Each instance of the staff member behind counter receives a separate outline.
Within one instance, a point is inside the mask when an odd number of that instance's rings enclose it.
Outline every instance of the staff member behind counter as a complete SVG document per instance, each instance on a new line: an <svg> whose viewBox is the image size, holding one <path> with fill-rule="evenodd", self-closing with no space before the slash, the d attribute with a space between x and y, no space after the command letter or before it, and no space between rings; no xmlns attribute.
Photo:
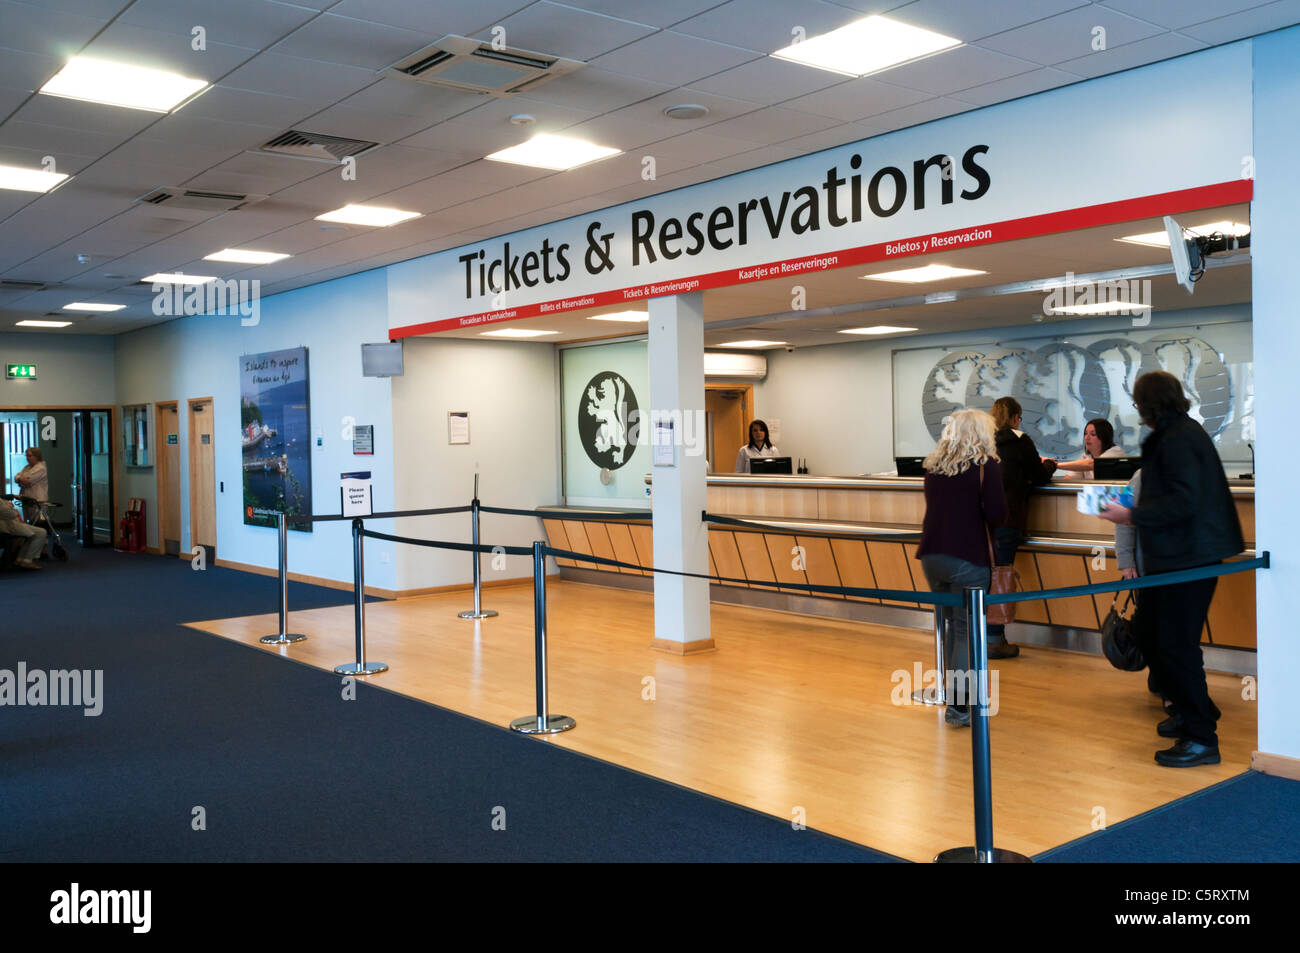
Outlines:
<svg viewBox="0 0 1300 953"><path fill-rule="evenodd" d="M749 443L739 449L734 472L741 473L751 473L750 460L757 457L774 457L779 456L779 450L770 442L768 427L762 419L754 419L749 426Z"/></svg>
<svg viewBox="0 0 1300 953"><path fill-rule="evenodd" d="M1065 471L1073 471L1080 474L1080 479L1089 480L1093 479L1093 460L1099 457L1125 457L1125 451L1114 442L1114 428L1106 419L1093 419L1088 422L1084 431L1084 455L1077 460L1058 463L1058 469Z"/></svg>

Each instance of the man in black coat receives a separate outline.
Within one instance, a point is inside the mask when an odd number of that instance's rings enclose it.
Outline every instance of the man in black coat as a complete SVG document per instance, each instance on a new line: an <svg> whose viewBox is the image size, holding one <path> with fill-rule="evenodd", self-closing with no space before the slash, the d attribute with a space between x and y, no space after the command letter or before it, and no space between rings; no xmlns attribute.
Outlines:
<svg viewBox="0 0 1300 953"><path fill-rule="evenodd" d="M1141 418L1152 431L1142 446L1142 491L1135 509L1111 506L1101 515L1115 524L1136 524L1146 573L1157 574L1216 564L1244 550L1242 529L1217 450L1203 427L1187 415L1190 405L1177 378L1162 370L1140 375L1132 393ZM1146 589L1138 638L1146 644L1148 661L1155 679L1172 703L1172 715L1157 727L1160 735L1179 739L1173 747L1156 753L1155 760L1165 766L1180 767L1220 762L1216 726L1219 713L1208 694L1200 640L1217 581L1216 577Z"/></svg>

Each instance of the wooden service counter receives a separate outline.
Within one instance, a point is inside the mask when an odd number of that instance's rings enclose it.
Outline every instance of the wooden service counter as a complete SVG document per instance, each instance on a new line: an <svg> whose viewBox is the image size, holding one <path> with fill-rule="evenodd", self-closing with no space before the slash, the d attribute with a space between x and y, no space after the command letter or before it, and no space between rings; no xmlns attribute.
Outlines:
<svg viewBox="0 0 1300 953"><path fill-rule="evenodd" d="M893 612L863 612L847 603L930 611L929 605L830 595L813 596L787 587L798 584L927 591L914 539L890 540L889 535L913 536L920 531L925 509L922 478L719 475L708 477L708 509L711 514L764 522L765 529L715 524L709 530L709 572L741 581L712 586L713 599L845 617L909 623ZM1111 524L1076 511L1076 496L1083 483L1056 481L1031 496L1027 539L1015 562L1025 591L1091 584L1118 579ZM598 521L566 516L566 507L544 507L538 511L551 546L583 554L615 559L642 567L654 565L650 521ZM1220 577L1202 641L1209 646L1254 650L1256 642L1254 573ZM1095 635L1079 645L1091 646L1114 597L1109 594L1017 603L1017 621ZM556 560L571 576L597 582L648 588L648 574L639 569L614 569L579 560ZM1250 556L1254 554L1254 484L1233 482L1232 489ZM1027 640L1076 647L1077 636Z"/></svg>

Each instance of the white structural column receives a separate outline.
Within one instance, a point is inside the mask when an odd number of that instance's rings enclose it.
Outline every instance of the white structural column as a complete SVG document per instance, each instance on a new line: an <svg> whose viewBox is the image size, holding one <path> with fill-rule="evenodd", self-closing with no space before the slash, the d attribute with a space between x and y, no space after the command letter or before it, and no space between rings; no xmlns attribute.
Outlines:
<svg viewBox="0 0 1300 953"><path fill-rule="evenodd" d="M1294 119L1300 111L1300 28L1295 27L1253 39L1254 71L1254 196L1251 209L1252 294L1256 471L1256 548L1271 551L1271 569L1257 573L1258 752L1254 766L1261 770L1300 779L1300 721L1296 716L1296 687L1300 679L1300 644L1295 623L1300 607L1300 507L1296 498L1295 475L1300 464L1300 442L1296 440L1297 366L1300 362L1300 294L1296 271L1296 226L1300 219L1300 185L1295 174L1295 160L1300 148L1300 132Z"/></svg>
<svg viewBox="0 0 1300 953"><path fill-rule="evenodd" d="M702 422L704 408L703 331L702 293L653 298L649 302L649 415L643 410L641 439L653 441L662 431L654 425L659 417L673 422L672 465L652 466L653 559L657 567L703 574L708 572L707 528L700 518L707 505L706 462ZM682 655L714 649L710 632L709 582L703 579L656 573L654 577L654 648ZM660 459L652 445L651 460Z"/></svg>

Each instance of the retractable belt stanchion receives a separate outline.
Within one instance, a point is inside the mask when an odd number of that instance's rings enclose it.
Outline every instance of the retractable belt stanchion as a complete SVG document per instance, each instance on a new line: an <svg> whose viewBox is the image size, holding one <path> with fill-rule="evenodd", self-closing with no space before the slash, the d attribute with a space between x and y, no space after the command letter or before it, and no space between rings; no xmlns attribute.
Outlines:
<svg viewBox="0 0 1300 953"><path fill-rule="evenodd" d="M517 718L510 722L510 729L527 734L549 734L561 732L575 727L576 723L572 717L548 714L547 683L546 638L545 556L543 542L533 543L534 582L535 648L537 715Z"/></svg>
<svg viewBox="0 0 1300 953"><path fill-rule="evenodd" d="M480 540L479 530L480 508L480 502L478 498L478 474L474 476L474 496L471 503L472 535L472 543L475 549L472 555L472 569L474 608L457 613L460 618L473 620L497 616L497 611L483 609L481 603L481 553L477 550Z"/></svg>
<svg viewBox="0 0 1300 953"><path fill-rule="evenodd" d="M927 691L922 687L913 692L911 697L914 702L925 705L945 706L947 702L945 683L944 621L941 606L934 605L935 663L936 683L933 691Z"/></svg>
<svg viewBox="0 0 1300 953"><path fill-rule="evenodd" d="M975 835L975 847L949 848L935 857L935 863L1029 863L1029 858L1022 854L994 847L991 781L991 761L988 719L989 688L984 589L971 587L965 589L969 654L968 661L976 678L964 681L973 689L974 697L968 697L971 716Z"/></svg>
<svg viewBox="0 0 1300 953"><path fill-rule="evenodd" d="M279 586L279 630L277 634L264 636L259 639L261 643L271 645L290 644L306 640L306 634L291 633L287 631L287 522L285 514L282 512L278 514L278 536L279 558L278 574Z"/></svg>
<svg viewBox="0 0 1300 953"><path fill-rule="evenodd" d="M363 519L353 519L352 527L354 559L354 591L355 605L354 609L356 641L356 662L337 666L333 669L336 674L348 676L361 676L381 673L388 670L387 664L382 662L367 662L365 656L365 607L364 576Z"/></svg>

